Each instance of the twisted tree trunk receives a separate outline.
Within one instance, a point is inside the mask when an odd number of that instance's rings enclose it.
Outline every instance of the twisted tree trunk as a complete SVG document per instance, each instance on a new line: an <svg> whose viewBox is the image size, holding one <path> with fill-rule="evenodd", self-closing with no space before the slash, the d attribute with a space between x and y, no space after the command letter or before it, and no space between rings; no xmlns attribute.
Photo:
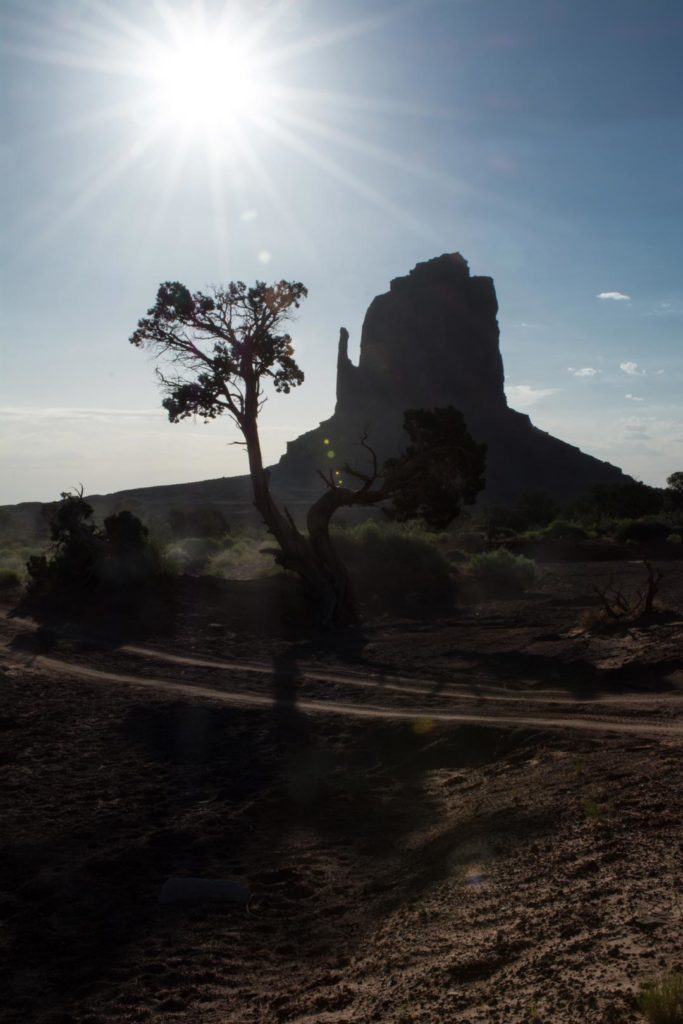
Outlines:
<svg viewBox="0 0 683 1024"><path fill-rule="evenodd" d="M267 471L263 465L258 429L255 422L245 426L244 433L247 446L255 506L258 510L268 530L277 542L279 549L272 552L281 566L294 572L301 578L307 596L313 606L316 623L324 628L354 624L359 621L347 570L337 553L330 537L329 527L333 515L340 506L355 504L354 492L342 487L328 489L312 506L307 517L308 536L302 534L286 509L282 511L272 498Z"/></svg>

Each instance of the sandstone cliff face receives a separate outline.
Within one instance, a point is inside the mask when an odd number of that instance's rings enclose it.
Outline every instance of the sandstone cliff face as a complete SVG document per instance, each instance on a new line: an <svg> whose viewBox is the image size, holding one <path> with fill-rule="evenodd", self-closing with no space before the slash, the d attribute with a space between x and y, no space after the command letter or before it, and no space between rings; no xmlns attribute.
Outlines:
<svg viewBox="0 0 683 1024"><path fill-rule="evenodd" d="M470 275L468 264L460 254L449 254L417 265L408 275L392 281L388 292L375 298L368 308L362 330L359 364L355 367L348 356L348 331L341 329L337 369L337 401L333 417L289 444L273 475L275 486L289 490L315 491L316 469L327 469L345 462L362 465L362 453L357 443L364 430L382 458L399 452L403 446L402 418L404 409L453 405L464 414L469 430L477 441L486 441L489 446L485 501L509 502L525 491L544 490L562 499L580 494L596 483L626 482L622 472L535 428L528 417L508 408L504 390L504 369L499 347L498 306L493 279Z"/></svg>

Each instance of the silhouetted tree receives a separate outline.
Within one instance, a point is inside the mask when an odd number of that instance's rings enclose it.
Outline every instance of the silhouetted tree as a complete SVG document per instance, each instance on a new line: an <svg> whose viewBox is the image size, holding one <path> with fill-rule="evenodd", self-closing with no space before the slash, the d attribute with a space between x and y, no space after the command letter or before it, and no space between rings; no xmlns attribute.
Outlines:
<svg viewBox="0 0 683 1024"><path fill-rule="evenodd" d="M322 625L343 624L357 620L347 572L330 539L329 524L338 508L389 503L389 514L399 519L419 515L435 525L445 526L458 513L462 502L471 502L482 487L486 446L476 444L468 434L462 416L454 410L407 411L405 425L411 442L404 455L381 466L365 435L360 442L369 460L365 469L345 464L343 474L359 482L356 488L347 487L335 473L321 474L327 488L307 513L307 535L302 534L287 509L278 507L271 494L268 473L263 464L257 420L265 398L263 387L270 381L277 392L288 393L305 379L294 358L292 340L284 326L308 292L302 283L282 281L270 286L258 281L252 288L239 281L194 294L178 281L160 285L155 304L130 338L132 344L150 349L172 372L157 370L170 422L197 415L208 421L226 412L242 432L247 451L255 505L279 547L272 552L281 565L298 573L314 603L318 620Z"/></svg>
<svg viewBox="0 0 683 1024"><path fill-rule="evenodd" d="M683 510L683 471L676 471L667 478L666 506L676 511Z"/></svg>
<svg viewBox="0 0 683 1024"><path fill-rule="evenodd" d="M655 515L662 510L663 502L663 491L638 481L624 484L599 484L591 488L589 497L578 503L577 508L586 516L595 518L599 521L605 518L638 518L649 515Z"/></svg>

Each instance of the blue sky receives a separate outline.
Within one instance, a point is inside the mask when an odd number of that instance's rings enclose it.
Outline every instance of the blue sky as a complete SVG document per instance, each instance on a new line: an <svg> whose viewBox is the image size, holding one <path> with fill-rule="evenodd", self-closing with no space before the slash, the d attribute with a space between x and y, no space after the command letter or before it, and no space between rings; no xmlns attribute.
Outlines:
<svg viewBox="0 0 683 1024"><path fill-rule="evenodd" d="M230 423L168 425L161 410L151 363L126 341L163 280L179 279L193 288L234 279L302 279L310 292L292 332L307 382L296 394L268 402L261 425L266 456L274 461L290 439L332 413L338 327L349 327L354 357L368 301L417 262L445 252L462 251L473 271L496 279L508 401L547 430L655 485L683 465L683 64L683 5L677 0L363 0L203 3L207 39L250 47L246 77L225 83L230 121L208 103L194 110L180 102L165 78L159 99L159 52L175 58L174 27L196 25L200 0L142 4L119 0L6 0L1 16L3 93L2 361L0 365L0 502L49 499L81 481L89 493L245 472L243 454Z"/></svg>

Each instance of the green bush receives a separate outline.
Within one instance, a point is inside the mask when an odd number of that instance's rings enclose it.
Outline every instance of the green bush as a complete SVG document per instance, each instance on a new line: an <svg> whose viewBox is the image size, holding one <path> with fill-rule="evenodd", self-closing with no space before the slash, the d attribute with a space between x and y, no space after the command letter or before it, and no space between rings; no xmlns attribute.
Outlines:
<svg viewBox="0 0 683 1024"><path fill-rule="evenodd" d="M484 583L488 583L508 589L520 592L529 588L536 579L537 573L536 564L532 560L520 555L515 555L506 548L500 548L493 551L482 553L474 556L470 561L470 571L475 578Z"/></svg>
<svg viewBox="0 0 683 1024"><path fill-rule="evenodd" d="M640 1009L650 1024L683 1024L683 973L672 972L663 976L659 979L644 986L638 1001Z"/></svg>
<svg viewBox="0 0 683 1024"><path fill-rule="evenodd" d="M0 569L0 591L13 589L17 587L21 584L21 578L16 571L9 569Z"/></svg>
<svg viewBox="0 0 683 1024"><path fill-rule="evenodd" d="M671 524L662 519L654 518L642 518L638 519L628 519L621 522L616 528L615 537L618 543L626 543L630 541L642 543L665 540L671 531Z"/></svg>
<svg viewBox="0 0 683 1024"><path fill-rule="evenodd" d="M276 545L272 537L262 531L248 530L234 535L223 543L222 548L211 556L205 567L205 574L230 579L255 579L278 574L282 571L270 553L264 552L264 548L276 549Z"/></svg>
<svg viewBox="0 0 683 1024"><path fill-rule="evenodd" d="M428 603L445 599L451 590L450 566L442 550L442 535L431 533L408 524L385 523L369 521L348 529L333 529L332 536L334 545L340 557L348 569L359 596L379 602L388 607L397 608L420 601Z"/></svg>
<svg viewBox="0 0 683 1024"><path fill-rule="evenodd" d="M556 519L547 526L543 531L543 537L549 539L570 542L580 542L588 539L589 535L585 529L577 524L563 519Z"/></svg>

